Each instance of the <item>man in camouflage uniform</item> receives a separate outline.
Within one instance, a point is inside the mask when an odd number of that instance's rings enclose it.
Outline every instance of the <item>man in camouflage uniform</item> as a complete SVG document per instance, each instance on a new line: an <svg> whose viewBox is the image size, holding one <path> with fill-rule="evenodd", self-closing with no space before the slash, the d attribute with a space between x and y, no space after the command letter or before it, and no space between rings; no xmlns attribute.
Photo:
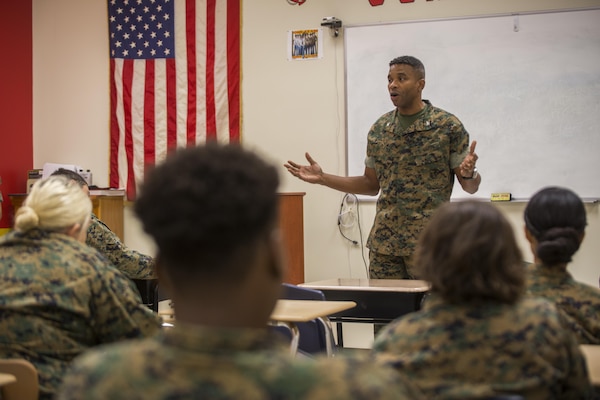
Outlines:
<svg viewBox="0 0 600 400"><path fill-rule="evenodd" d="M175 326L165 330L153 338L110 346L90 352L75 361L72 371L65 379L58 399L118 399L141 398L149 400L182 398L239 399L422 399L420 392L392 368L353 358L294 358L280 336L266 324L280 294L284 268L281 240L277 226L277 189L279 181L276 169L239 145L221 146L213 142L204 146L181 149L148 174L135 209L145 229L156 241L159 257L156 266L160 284L171 294L175 309Z"/></svg>
<svg viewBox="0 0 600 400"><path fill-rule="evenodd" d="M39 375L40 399L51 399L72 359L90 347L105 343L151 335L160 329L161 319L140 303L140 298L130 281L110 264L97 251L69 236L56 226L51 230L35 228L20 232L17 225L15 230L0 238L0 358L24 358L33 363ZM61 200L70 201L65 195Z"/></svg>
<svg viewBox="0 0 600 400"><path fill-rule="evenodd" d="M153 264L153 258L127 247L111 229L99 219L96 215L92 214L91 220L87 234L86 244L98 250L118 269L131 279L137 279L142 280L149 279L154 277ZM89 189L86 181L78 173L66 169L60 168L52 174L66 176L79 184L83 190L89 193Z"/></svg>
<svg viewBox="0 0 600 400"><path fill-rule="evenodd" d="M386 326L374 341L373 351L378 361L388 362L410 378L430 399L483 399L502 394L517 394L528 400L567 399L589 399L592 392L584 359L574 335L563 327L561 315L553 304L544 299L525 297L525 278L521 253L514 237L512 226L497 208L488 203L473 201L444 203L438 208L421 234L415 253L415 264L424 279L431 283L431 294L425 301L423 309L399 318Z"/></svg>
<svg viewBox="0 0 600 400"><path fill-rule="evenodd" d="M425 84L425 72L423 64L415 57L403 56L391 60L388 78L388 88L391 99L396 109L380 117L371 128L368 137L364 176L342 177L325 173L307 152L306 157L310 165L302 166L290 161L285 166L291 174L307 182L321 184L340 191L358 194L375 195L379 193L375 219L367 244L370 250L369 278L388 279L405 279L415 277L411 267L411 259L417 238L434 210L440 205L450 199L455 174L465 192L474 193L478 190L481 178L476 169L475 141L469 146L469 135L459 120L453 115L432 105L420 97Z"/></svg>

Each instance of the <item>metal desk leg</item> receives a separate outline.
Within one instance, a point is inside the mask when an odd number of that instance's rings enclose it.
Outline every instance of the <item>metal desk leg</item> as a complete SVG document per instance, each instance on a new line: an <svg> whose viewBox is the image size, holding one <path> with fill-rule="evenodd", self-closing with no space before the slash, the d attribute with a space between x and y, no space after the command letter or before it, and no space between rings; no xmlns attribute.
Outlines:
<svg viewBox="0 0 600 400"><path fill-rule="evenodd" d="M333 341L333 330L329 318L325 317L316 318L321 322L325 329L326 338L325 339L327 356L332 357L334 353L333 349L335 348L335 344Z"/></svg>
<svg viewBox="0 0 600 400"><path fill-rule="evenodd" d="M341 322L337 322L336 324L337 338L338 347L343 347L343 327Z"/></svg>
<svg viewBox="0 0 600 400"><path fill-rule="evenodd" d="M289 329L292 335L291 343L290 346L290 350L293 357L297 354L299 343L299 335L300 335L298 327L292 322L287 322L277 321L274 323L278 326L283 326Z"/></svg>

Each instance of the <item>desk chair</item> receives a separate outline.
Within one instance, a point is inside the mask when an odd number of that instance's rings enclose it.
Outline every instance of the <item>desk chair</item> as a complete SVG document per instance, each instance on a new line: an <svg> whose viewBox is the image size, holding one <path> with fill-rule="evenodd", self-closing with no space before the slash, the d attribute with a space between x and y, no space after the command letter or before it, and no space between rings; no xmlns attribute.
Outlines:
<svg viewBox="0 0 600 400"><path fill-rule="evenodd" d="M308 322L297 323L297 327L300 333L298 349L303 353L308 354L315 354L327 352L328 348L328 340L332 352L335 348L333 337L327 337L327 331L324 326L326 322L322 319L316 319ZM280 298L291 300L317 300L326 301L325 296L322 291L313 289L305 288L283 282L282 286L283 292ZM283 327L275 327L276 330L282 333L291 339L291 335L288 329Z"/></svg>
<svg viewBox="0 0 600 400"><path fill-rule="evenodd" d="M2 400L37 400L39 395L39 387L38 374L34 365L30 362L24 359L0 359L0 372L10 374L16 377L16 382L10 383L2 387L0 391Z"/></svg>
<svg viewBox="0 0 600 400"><path fill-rule="evenodd" d="M142 303L151 309L157 308L158 305L155 299L156 291L156 287L158 284L158 279L131 279L135 284L142 299Z"/></svg>
<svg viewBox="0 0 600 400"><path fill-rule="evenodd" d="M171 299L171 297L160 284L157 283L154 287L154 295L153 310L156 312L160 311L159 310L159 303L162 301Z"/></svg>

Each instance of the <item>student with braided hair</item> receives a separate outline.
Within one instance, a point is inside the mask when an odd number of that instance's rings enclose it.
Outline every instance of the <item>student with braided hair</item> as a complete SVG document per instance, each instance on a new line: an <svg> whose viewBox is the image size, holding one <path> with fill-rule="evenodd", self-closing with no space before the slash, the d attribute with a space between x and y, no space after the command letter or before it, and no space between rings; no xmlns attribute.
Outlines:
<svg viewBox="0 0 600 400"><path fill-rule="evenodd" d="M567 268L573 256L578 250L585 236L586 212L583 203L577 194L568 189L559 187L547 187L536 193L529 202L524 212L525 232L534 256L534 263L527 266L527 283L529 294L551 300L564 315L570 330L574 332L581 344L600 344L600 289L577 281L572 277Z"/></svg>

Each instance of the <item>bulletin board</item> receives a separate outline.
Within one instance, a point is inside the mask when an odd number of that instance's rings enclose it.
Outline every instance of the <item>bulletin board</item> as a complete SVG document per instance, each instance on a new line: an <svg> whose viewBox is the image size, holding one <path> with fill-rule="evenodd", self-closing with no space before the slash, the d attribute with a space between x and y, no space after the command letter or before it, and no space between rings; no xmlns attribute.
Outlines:
<svg viewBox="0 0 600 400"><path fill-rule="evenodd" d="M477 140L478 168L484 178L475 197L490 198L492 192L510 192L514 198L526 199L542 187L552 185L569 187L585 198L600 198L600 8L556 12L511 14L449 19L427 20L375 25L350 26L344 27L347 134L347 175L363 175L367 133L377 118L393 108L387 89L387 77L390 60L400 55L413 55L425 63L426 83L422 98L459 117L473 140ZM452 198L471 198L456 182Z"/></svg>

